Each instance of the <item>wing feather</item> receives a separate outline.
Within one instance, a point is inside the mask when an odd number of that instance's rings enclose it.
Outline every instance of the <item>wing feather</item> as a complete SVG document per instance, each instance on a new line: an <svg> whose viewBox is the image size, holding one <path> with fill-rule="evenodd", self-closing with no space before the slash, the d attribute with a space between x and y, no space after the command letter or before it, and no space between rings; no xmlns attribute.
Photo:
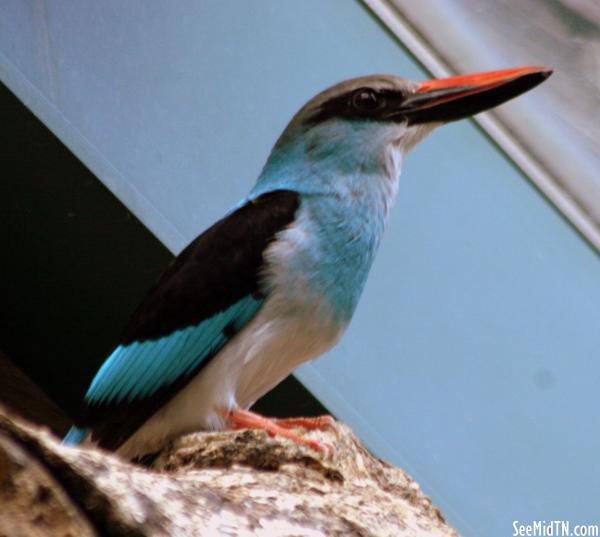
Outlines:
<svg viewBox="0 0 600 537"><path fill-rule="evenodd" d="M224 333L225 328L232 323L242 326L251 319L263 303L264 299L247 296L227 309L196 325L181 329L155 340L137 341L127 345L119 345L105 362L94 379L85 397L88 404L108 404L148 397L162 387L174 383L181 375L186 375L195 370L206 357L215 354L229 340Z"/></svg>
<svg viewBox="0 0 600 537"><path fill-rule="evenodd" d="M262 283L263 253L279 232L292 223L299 204L298 194L292 191L280 190L261 195L237 208L198 237L170 264L133 315L123 334L119 345L100 368L86 394L78 427L90 427L94 438L105 447L115 449L205 366L218 352L259 310L266 297Z"/></svg>

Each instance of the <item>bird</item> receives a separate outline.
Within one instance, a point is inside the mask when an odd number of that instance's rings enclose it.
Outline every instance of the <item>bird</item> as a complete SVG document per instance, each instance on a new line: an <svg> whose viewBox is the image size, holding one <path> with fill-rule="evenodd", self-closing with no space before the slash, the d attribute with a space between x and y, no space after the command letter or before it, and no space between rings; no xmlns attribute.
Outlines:
<svg viewBox="0 0 600 537"><path fill-rule="evenodd" d="M355 311L397 193L404 155L438 126L492 108L535 87L553 72L546 66L524 66L415 82L395 75L369 75L343 81L316 95L295 114L274 145L254 186L226 215L192 241L169 265L134 312L117 345L99 369L86 392L77 418L63 441L67 444L93 443L131 459L157 451L178 436L195 431L254 426L323 451L325 446L292 430L296 425L319 428L329 425L328 417L272 419L251 412L252 404L279 383L299 365L323 354L340 340Z"/></svg>

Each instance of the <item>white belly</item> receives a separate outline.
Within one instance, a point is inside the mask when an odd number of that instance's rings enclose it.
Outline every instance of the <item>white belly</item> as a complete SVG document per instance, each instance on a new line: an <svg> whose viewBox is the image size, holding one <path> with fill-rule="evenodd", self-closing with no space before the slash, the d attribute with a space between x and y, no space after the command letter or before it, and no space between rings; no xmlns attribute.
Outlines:
<svg viewBox="0 0 600 537"><path fill-rule="evenodd" d="M236 407L247 408L286 377L299 364L316 357L328 350L338 341L345 327L337 325L324 316L321 305L317 302L310 308L291 308L289 299L274 293L267 301L250 323L239 333L175 396L146 422L119 448L118 452L129 457L158 450L169 438L197 430L222 428L224 424L219 410Z"/></svg>

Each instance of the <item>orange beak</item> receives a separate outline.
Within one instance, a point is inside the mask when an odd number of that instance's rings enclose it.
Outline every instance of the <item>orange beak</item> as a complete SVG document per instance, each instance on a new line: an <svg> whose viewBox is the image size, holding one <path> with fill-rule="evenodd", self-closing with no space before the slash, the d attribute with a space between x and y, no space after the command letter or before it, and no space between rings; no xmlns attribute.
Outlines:
<svg viewBox="0 0 600 537"><path fill-rule="evenodd" d="M456 76L443 79L436 79L420 82L414 93L407 97L402 106L402 115L408 119L409 124L413 124L438 121L447 122L470 116L498 105L531 89L539 84L552 74L552 69L542 66L527 66L500 70Z"/></svg>

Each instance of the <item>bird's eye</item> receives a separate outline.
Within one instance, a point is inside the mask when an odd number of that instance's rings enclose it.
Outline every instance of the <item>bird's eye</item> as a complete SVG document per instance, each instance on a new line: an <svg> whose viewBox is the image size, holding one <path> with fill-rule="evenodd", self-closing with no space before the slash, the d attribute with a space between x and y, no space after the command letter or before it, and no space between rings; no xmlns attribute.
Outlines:
<svg viewBox="0 0 600 537"><path fill-rule="evenodd" d="M361 112L373 112L385 106L385 101L383 97L373 90L368 88L362 88L355 91L352 96L352 104L355 109Z"/></svg>

